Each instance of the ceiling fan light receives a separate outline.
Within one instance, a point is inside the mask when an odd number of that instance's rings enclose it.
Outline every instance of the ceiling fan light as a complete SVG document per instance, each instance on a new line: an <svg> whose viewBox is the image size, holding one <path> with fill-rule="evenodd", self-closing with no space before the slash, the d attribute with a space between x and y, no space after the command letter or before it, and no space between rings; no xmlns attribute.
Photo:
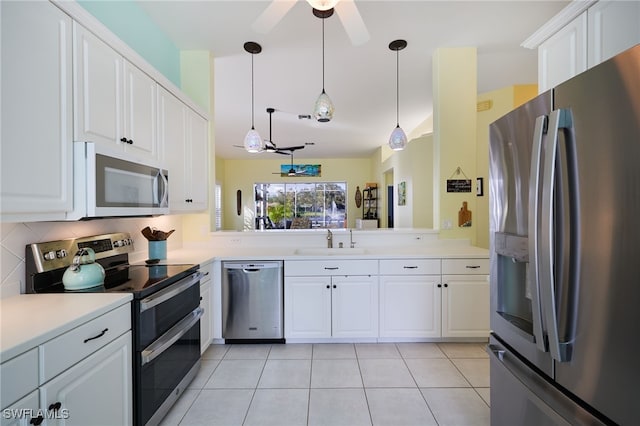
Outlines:
<svg viewBox="0 0 640 426"><path fill-rule="evenodd" d="M329 122L333 117L335 109L333 104L331 100L324 90L323 91L318 98L315 103L313 113L314 118L319 122Z"/></svg>
<svg viewBox="0 0 640 426"><path fill-rule="evenodd" d="M336 4L337 4L339 0L307 0L307 1L313 8L318 10L325 11L334 8Z"/></svg>
<svg viewBox="0 0 640 426"><path fill-rule="evenodd" d="M262 143L262 139L257 131L252 127L247 133L244 140L244 147L248 152L253 153L257 153L261 151Z"/></svg>
<svg viewBox="0 0 640 426"><path fill-rule="evenodd" d="M403 129L398 125L397 125L392 132L390 136L388 144L391 149L395 151L403 150L407 144L407 137Z"/></svg>

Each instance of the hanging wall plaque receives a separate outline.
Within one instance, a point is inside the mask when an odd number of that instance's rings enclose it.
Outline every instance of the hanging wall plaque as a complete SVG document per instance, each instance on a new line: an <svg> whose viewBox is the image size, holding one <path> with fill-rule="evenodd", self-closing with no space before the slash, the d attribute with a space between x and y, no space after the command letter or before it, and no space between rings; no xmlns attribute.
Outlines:
<svg viewBox="0 0 640 426"><path fill-rule="evenodd" d="M469 180L460 167L458 167L447 181L447 193L461 193L472 192L472 183L470 179ZM459 176L461 173L464 177L464 179L451 179L455 176Z"/></svg>

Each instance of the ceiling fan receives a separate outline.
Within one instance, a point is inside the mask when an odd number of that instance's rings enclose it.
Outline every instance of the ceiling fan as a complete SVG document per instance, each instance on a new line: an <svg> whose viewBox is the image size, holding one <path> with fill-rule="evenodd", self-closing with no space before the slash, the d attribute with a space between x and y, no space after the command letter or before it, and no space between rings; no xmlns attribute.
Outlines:
<svg viewBox="0 0 640 426"><path fill-rule="evenodd" d="M314 15L325 13L325 17L330 17L334 10L338 15L353 45L361 45L368 41L370 37L369 33L359 12L354 0L305 0L314 8ZM256 20L251 27L257 32L265 34L271 31L289 11L295 4L296 0L272 0L270 4Z"/></svg>
<svg viewBox="0 0 640 426"><path fill-rule="evenodd" d="M279 172L275 172L272 174L277 174L283 177L292 177L306 175L306 172L303 170L297 170L293 163L294 159L294 153L292 150L290 153L290 167L288 171L289 172L286 172L282 170L285 166L286 165L282 165L281 171Z"/></svg>
<svg viewBox="0 0 640 426"><path fill-rule="evenodd" d="M294 151L304 149L306 145L313 145L313 143L305 143L302 145L291 146L285 147L279 147L273 142L272 133L272 115L276 110L270 107L265 110L269 115L269 139L264 141L264 145L259 152L266 152L279 154L284 155L291 155ZM234 145L234 147L243 148L244 150L244 146Z"/></svg>

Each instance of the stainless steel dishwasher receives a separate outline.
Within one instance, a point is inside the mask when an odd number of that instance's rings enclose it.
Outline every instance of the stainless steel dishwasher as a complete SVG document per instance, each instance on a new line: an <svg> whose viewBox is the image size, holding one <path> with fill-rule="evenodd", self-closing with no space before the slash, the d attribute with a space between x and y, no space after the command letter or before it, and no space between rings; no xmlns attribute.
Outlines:
<svg viewBox="0 0 640 426"><path fill-rule="evenodd" d="M256 261L250 262L234 261L223 262L222 291L222 318L223 338L227 341L250 341L254 340L280 342L284 342L283 325L283 261Z"/></svg>

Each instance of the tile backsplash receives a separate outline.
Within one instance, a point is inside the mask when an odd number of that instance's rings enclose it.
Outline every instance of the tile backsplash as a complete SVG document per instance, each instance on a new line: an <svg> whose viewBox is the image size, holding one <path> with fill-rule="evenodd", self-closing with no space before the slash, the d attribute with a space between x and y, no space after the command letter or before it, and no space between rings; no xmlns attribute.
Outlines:
<svg viewBox="0 0 640 426"><path fill-rule="evenodd" d="M19 223L0 223L0 298L8 297L24 292L25 272L25 246L32 243L50 241L76 237L81 237L116 232L129 232L134 241L134 252L130 255L135 258L146 258L147 241L140 231L147 226L153 227L166 231L175 229L175 233L168 239L168 249L172 250L181 248L183 243L182 216L178 215L168 215L152 218L128 218L106 219L72 222L41 222Z"/></svg>

